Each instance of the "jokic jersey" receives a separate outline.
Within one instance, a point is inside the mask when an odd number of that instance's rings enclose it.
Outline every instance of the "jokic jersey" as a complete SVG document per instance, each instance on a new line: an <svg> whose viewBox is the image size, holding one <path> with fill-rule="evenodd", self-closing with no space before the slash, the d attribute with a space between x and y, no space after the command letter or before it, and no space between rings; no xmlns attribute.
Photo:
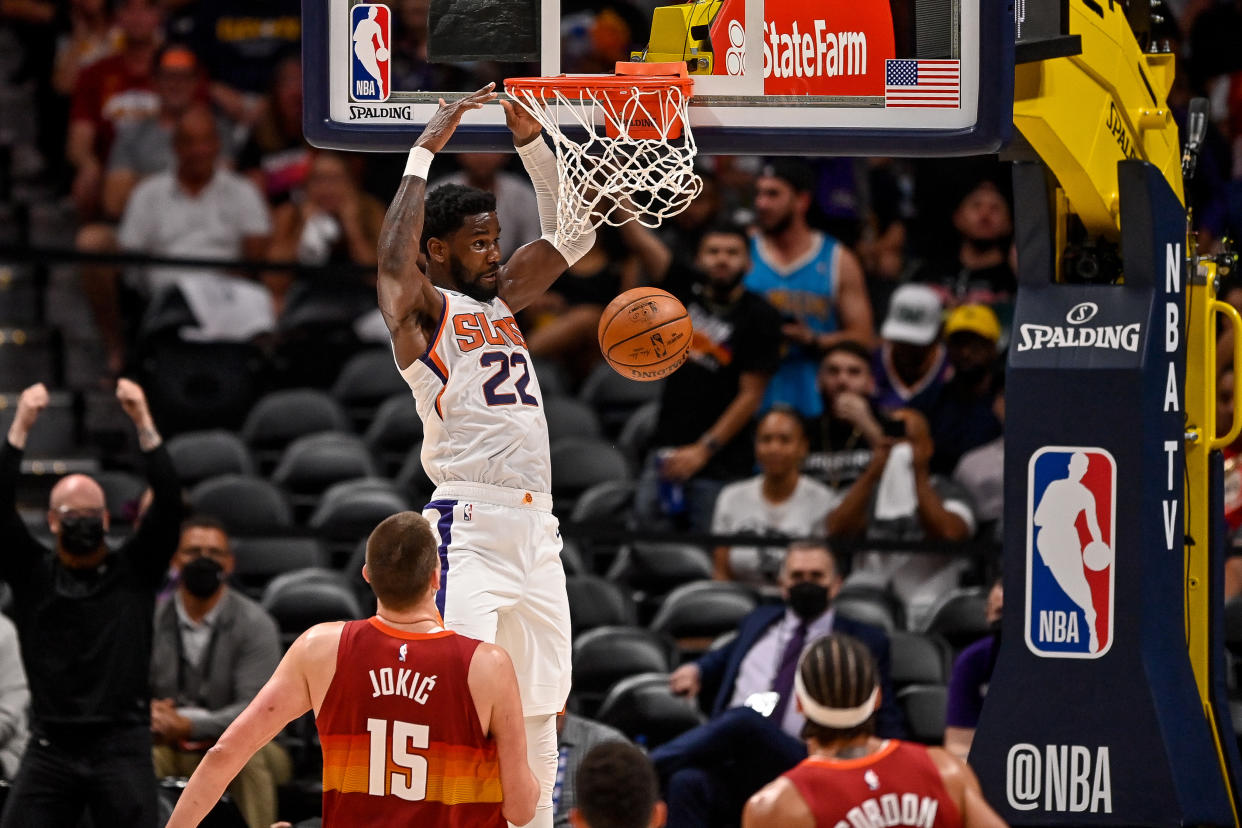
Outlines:
<svg viewBox="0 0 1242 828"><path fill-rule="evenodd" d="M528 350L511 310L499 297L486 304L451 290L437 288L444 298L444 309L427 352L400 373L412 390L425 429L421 457L426 474L436 486L453 481L487 484L547 493L552 489L548 434L541 393Z"/></svg>

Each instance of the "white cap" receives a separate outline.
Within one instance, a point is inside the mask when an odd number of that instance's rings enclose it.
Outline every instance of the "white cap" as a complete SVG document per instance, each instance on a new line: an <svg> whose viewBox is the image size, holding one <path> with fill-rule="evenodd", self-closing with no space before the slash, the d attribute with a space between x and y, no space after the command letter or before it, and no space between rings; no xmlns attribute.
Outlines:
<svg viewBox="0 0 1242 828"><path fill-rule="evenodd" d="M919 284L907 284L898 288L891 297L888 313L880 331L881 337L886 340L917 345L930 345L937 337L942 325L942 307L940 299L936 292L928 286Z"/></svg>

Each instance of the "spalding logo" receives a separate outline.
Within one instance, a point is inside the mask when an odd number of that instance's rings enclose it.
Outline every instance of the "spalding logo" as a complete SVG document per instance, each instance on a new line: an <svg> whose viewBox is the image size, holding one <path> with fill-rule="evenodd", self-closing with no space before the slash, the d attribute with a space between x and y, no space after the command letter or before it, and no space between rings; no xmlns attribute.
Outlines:
<svg viewBox="0 0 1242 828"><path fill-rule="evenodd" d="M649 300L633 307L629 311L629 317L631 321L636 322L644 321L653 317L658 313L658 307L654 301Z"/></svg>
<svg viewBox="0 0 1242 828"><path fill-rule="evenodd" d="M648 381L662 378L670 374L684 363L688 358L690 349L686 349L676 360L668 364L655 369L631 367L626 368L632 379L643 381Z"/></svg>
<svg viewBox="0 0 1242 828"><path fill-rule="evenodd" d="M1098 305L1092 302L1082 302L1072 307L1068 312L1066 316L1066 321L1071 324L1083 324L1096 316L1099 310Z"/></svg>

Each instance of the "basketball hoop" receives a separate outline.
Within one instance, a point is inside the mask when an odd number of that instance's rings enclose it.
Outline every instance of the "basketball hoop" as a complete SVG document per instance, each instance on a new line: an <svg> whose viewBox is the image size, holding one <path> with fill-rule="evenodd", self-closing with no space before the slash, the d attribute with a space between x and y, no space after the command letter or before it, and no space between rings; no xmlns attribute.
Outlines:
<svg viewBox="0 0 1242 828"><path fill-rule="evenodd" d="M557 242L572 241L604 224L618 226L632 220L652 228L683 211L702 190L702 181L694 172L693 161L697 151L687 114L693 84L683 63L617 63L615 76L570 75L505 79L505 93L538 120L555 144L559 176ZM562 120L572 125L570 136L561 128Z"/></svg>

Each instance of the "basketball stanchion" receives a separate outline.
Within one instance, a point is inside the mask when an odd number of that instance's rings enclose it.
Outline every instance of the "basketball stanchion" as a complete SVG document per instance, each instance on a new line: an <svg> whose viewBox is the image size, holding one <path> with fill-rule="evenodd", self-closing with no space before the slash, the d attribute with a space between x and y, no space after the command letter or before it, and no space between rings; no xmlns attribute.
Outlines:
<svg viewBox="0 0 1242 828"><path fill-rule="evenodd" d="M505 93L538 120L554 143L559 174L557 243L571 241L604 224L618 226L632 220L653 228L684 210L702 190L702 180L693 169L697 150L687 113L694 82L687 76L684 63L617 63L615 76L569 75L505 79Z"/></svg>

